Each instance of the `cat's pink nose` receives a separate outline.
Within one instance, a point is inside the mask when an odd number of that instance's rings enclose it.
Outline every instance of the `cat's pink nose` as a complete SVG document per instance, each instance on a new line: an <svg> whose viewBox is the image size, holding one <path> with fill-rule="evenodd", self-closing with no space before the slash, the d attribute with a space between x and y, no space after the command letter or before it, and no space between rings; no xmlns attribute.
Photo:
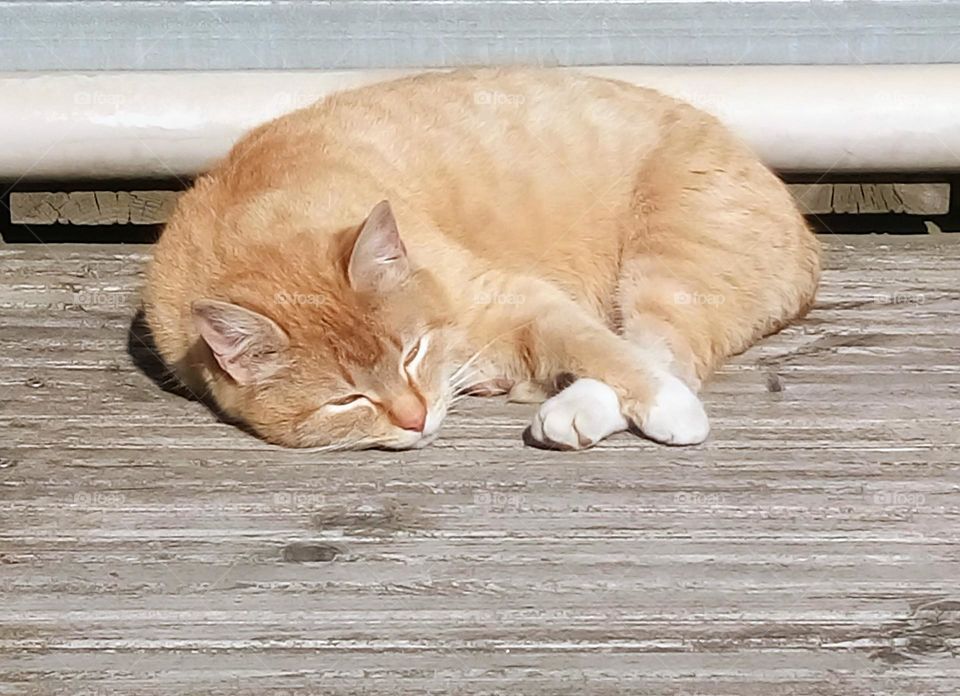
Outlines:
<svg viewBox="0 0 960 696"><path fill-rule="evenodd" d="M402 429L420 432L424 430L427 413L426 408L420 398L412 394L406 394L393 401L388 411L391 422Z"/></svg>

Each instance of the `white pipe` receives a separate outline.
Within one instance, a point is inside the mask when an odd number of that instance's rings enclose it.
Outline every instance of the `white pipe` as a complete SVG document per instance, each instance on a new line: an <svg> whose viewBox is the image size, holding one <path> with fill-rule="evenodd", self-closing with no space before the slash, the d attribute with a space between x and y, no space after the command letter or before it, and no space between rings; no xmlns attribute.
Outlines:
<svg viewBox="0 0 960 696"><path fill-rule="evenodd" d="M0 74L0 178L189 176L210 167L246 129L337 90L401 75L410 71L269 72L11 73ZM652 87L690 101L716 114L747 140L771 166L781 169L815 171L960 169L960 65L900 66L605 67L580 69Z"/></svg>

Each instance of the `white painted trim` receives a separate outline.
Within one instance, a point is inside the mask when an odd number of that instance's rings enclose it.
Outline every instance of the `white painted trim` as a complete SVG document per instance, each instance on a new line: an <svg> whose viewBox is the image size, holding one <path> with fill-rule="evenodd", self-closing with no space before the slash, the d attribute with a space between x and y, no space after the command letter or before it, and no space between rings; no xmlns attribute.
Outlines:
<svg viewBox="0 0 960 696"><path fill-rule="evenodd" d="M189 176L211 166L246 129L337 90L405 74L400 71L254 72L62 73L0 73L0 178ZM904 66L605 67L579 69L653 87L685 99L715 113L758 151L767 163L779 169L823 171L960 169L960 65Z"/></svg>

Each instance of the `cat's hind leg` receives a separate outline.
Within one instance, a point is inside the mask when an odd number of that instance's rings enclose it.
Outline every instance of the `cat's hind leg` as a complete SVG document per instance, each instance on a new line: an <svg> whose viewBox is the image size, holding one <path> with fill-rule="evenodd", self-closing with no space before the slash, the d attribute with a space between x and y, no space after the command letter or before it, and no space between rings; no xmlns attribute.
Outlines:
<svg viewBox="0 0 960 696"><path fill-rule="evenodd" d="M803 311L799 302L790 300L788 289L777 293L775 280L759 284L747 279L749 259L731 259L728 267L716 268L717 257L724 255L718 250L709 261L701 263L691 262L688 256L680 258L674 253L655 253L624 260L618 295L619 333L646 351L659 354L671 373L695 391L727 357L742 352L762 337L778 330Z"/></svg>
<svg viewBox="0 0 960 696"><path fill-rule="evenodd" d="M750 161L733 177L714 151L710 150L690 156L696 161L685 161L681 154L664 158L662 170L642 176L636 190L634 225L624 242L617 295L619 333L641 348L662 354L672 374L695 392L725 358L743 351L762 337L776 331L807 310L812 303L819 276L819 244L794 205L785 187L758 162Z"/></svg>
<svg viewBox="0 0 960 696"><path fill-rule="evenodd" d="M503 337L500 356L505 373L516 377L518 382L528 382L539 385L555 385L557 381L574 382L541 404L528 433L533 441L543 445L574 449L589 447L610 434L627 428L631 423L650 438L668 444L695 444L706 438L709 428L706 416L694 392L670 372L669 353L663 350L646 350L616 333L604 322L552 285L527 277L510 278L509 290L527 301L488 315L483 335Z"/></svg>

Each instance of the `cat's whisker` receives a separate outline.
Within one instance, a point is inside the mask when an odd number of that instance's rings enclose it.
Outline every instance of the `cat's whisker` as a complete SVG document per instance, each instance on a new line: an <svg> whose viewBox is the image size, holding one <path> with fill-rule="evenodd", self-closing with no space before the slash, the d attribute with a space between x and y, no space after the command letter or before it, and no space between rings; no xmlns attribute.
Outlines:
<svg viewBox="0 0 960 696"><path fill-rule="evenodd" d="M451 379L456 379L479 358L482 353L500 337L498 335L479 349L457 369Z"/></svg>
<svg viewBox="0 0 960 696"><path fill-rule="evenodd" d="M457 393L468 387L480 376L480 372L478 371L464 376L455 382L451 382L450 385L453 391Z"/></svg>
<svg viewBox="0 0 960 696"><path fill-rule="evenodd" d="M452 393L456 394L466 387L479 376L481 372L478 368L465 372L462 366L456 373L448 379L447 384Z"/></svg>
<svg viewBox="0 0 960 696"><path fill-rule="evenodd" d="M476 371L466 372L465 373L464 368L459 368L448 380L448 384L457 388L462 386L474 376L476 375Z"/></svg>
<svg viewBox="0 0 960 696"><path fill-rule="evenodd" d="M467 359L461 367L456 370L451 378L451 381L457 378L480 357L482 353L499 340L508 334L516 332L531 324L535 320L531 320L518 326L514 327L495 336L477 350L471 357Z"/></svg>
<svg viewBox="0 0 960 696"><path fill-rule="evenodd" d="M470 374L478 371L478 368L473 367L473 365L465 363L458 368L454 372L450 377L451 380L454 381L462 379L466 374Z"/></svg>

